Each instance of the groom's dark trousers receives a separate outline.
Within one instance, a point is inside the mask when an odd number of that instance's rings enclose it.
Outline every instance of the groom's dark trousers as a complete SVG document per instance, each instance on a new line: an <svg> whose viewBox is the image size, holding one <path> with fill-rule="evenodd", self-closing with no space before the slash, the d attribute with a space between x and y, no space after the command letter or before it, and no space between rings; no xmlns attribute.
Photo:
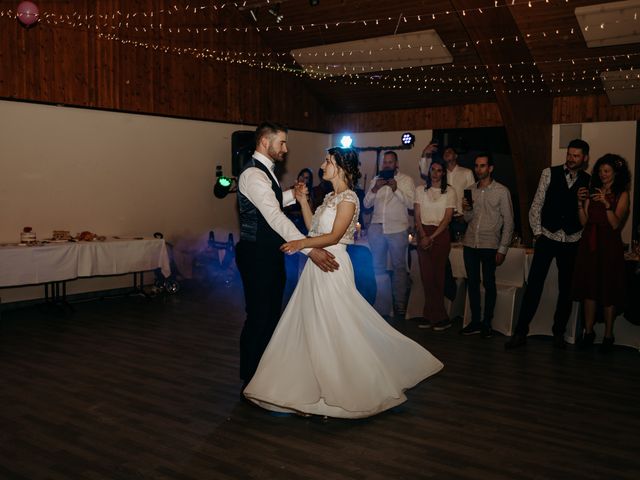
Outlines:
<svg viewBox="0 0 640 480"><path fill-rule="evenodd" d="M284 255L278 248L285 242L270 226L260 212L242 192L238 191L238 202L240 218L240 239L236 251L236 261L243 283L247 315L240 339L240 376L246 385L251 379L257 368L262 355L280 318L286 275ZM263 171L271 181L271 188L282 209L283 194L280 187L263 164L253 159L245 164L244 169L253 167Z"/></svg>
<svg viewBox="0 0 640 480"><path fill-rule="evenodd" d="M262 355L280 318L284 288L286 280L284 254L276 249L264 248L256 242L250 242L240 241L237 246L236 257L244 288L247 317L240 338L240 377L246 384L250 381L256 370Z"/></svg>

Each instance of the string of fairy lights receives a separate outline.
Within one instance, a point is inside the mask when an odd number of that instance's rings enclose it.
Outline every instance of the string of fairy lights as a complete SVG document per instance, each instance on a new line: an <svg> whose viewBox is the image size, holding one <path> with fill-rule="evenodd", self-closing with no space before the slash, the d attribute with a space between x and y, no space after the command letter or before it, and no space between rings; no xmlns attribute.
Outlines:
<svg viewBox="0 0 640 480"><path fill-rule="evenodd" d="M308 63L304 57L324 58L333 63L341 58L350 57L357 53L373 56L377 53L395 51L421 51L438 47L446 49L446 44L423 46L414 46L410 44L403 46L399 44L394 46L366 50L332 51L327 51L311 53L265 52L245 52L233 50L190 47L180 47L165 45L159 43L127 39L114 34L99 33L98 37L145 48L169 50L181 53L191 53L204 56L219 55L229 58L241 58L284 59L289 61L284 63L295 64L294 59L304 60L307 69L312 70L320 74L323 69L329 71L329 65L325 62L319 62L315 64ZM616 59L631 56L626 54L616 54L618 55L599 56L598 59L610 58L615 61ZM351 67L353 73L366 71L366 67ZM443 64L433 68L455 68L454 64ZM569 61L575 63L578 58L561 59L557 61ZM511 67L522 62L514 62L507 64ZM464 41L465 48L470 44ZM354 64L350 60L348 64Z"/></svg>
<svg viewBox="0 0 640 480"><path fill-rule="evenodd" d="M234 52L204 48L168 46L163 46L152 43L137 40L123 39L115 35L105 34L97 34L101 38L118 42L128 45L181 55L190 55L196 57L241 64L258 65L275 70L288 71L292 73L303 73L317 79L332 78L336 76L343 76L349 78L369 78L367 72L358 73L345 71L338 74L329 70L328 66L324 64L312 65L308 64L302 69L293 62L281 63L270 60L258 60L251 58L239 58ZM402 70L412 70L412 74L383 75L377 70L373 75L386 80L399 81L415 81L415 72L451 71L456 70L469 71L486 70L490 67L505 68L512 69L525 66L534 67L538 65L561 64L570 64L574 66L584 63L589 64L596 60L601 63L623 59L631 62L637 61L640 56L640 52L636 53L618 54L602 56L557 58L557 59L538 61L524 61L490 64L464 64L460 65L453 63L413 67L409 67ZM601 71L610 71L607 66ZM562 72L563 77L570 72ZM576 71L571 75L578 75ZM632 71L635 67L629 67ZM587 72L583 70L583 75Z"/></svg>
<svg viewBox="0 0 640 480"><path fill-rule="evenodd" d="M640 53L634 53L592 57L560 58L552 60L496 64L458 65L453 63L402 68L403 73L392 72L393 68L381 70L367 61L345 62L340 70L341 60L355 55L372 57L381 52L412 52L439 49L455 50L468 48L483 43L494 46L507 42L527 42L579 39L580 28L551 28L545 31L520 35L495 37L471 42L467 40L429 45L402 43L380 48L335 50L330 48L324 51L299 52L246 51L173 46L154 41L145 41L121 37L122 32L161 34L165 42L167 36L175 38L180 34L189 34L191 38L202 34L277 30L283 32L304 31L308 29L327 29L358 25L365 27L393 22L397 28L401 23L420 22L433 22L445 16L474 14L481 15L487 10L508 7L532 7L557 3L568 3L570 0L534 0L498 2L494 0L493 4L469 9L437 11L422 14L328 22L288 25L211 25L211 16L222 13L225 8L248 9L247 2L209 3L205 5L172 5L164 9L130 12L118 11L110 13L70 13L44 12L38 15L39 24L50 28L63 27L94 31L98 38L116 42L132 48L142 48L173 55L187 55L199 59L283 72L314 80L351 85L367 84L385 89L411 89L419 91L462 93L496 93L490 81L503 84L507 93L563 92L576 93L602 89L599 79L611 71L633 70ZM502 68L515 69L546 64L570 64L577 67L582 63L590 64L596 60L604 65L611 61L625 60L625 68L584 69L557 73L502 74L498 76L488 71ZM585 32L592 28L606 29L618 27L622 21L583 26ZM595 83L590 86L564 88L561 84L567 80ZM0 19L19 19L21 13L10 10L0 10ZM176 22L195 19L208 22L210 26ZM623 22L638 22L638 12L633 12ZM466 76L453 78L448 74L461 73ZM631 80L636 81L640 76L633 73ZM265 5L282 3L266 0ZM303 69L296 63L296 59L304 64ZM310 63L310 59L319 57L318 61ZM433 72L441 72L442 76L434 76ZM505 85L517 84L513 89Z"/></svg>
<svg viewBox="0 0 640 480"><path fill-rule="evenodd" d="M83 13L77 12L69 13L43 12L39 19L55 24L72 22L73 26L83 26L88 28L133 29L137 31L155 30L170 30L180 33L180 27L173 27L162 24L162 18L181 16L189 17L209 15L213 12L221 12L227 7L233 6L237 9L250 9L245 2L210 3L201 5L174 5L157 10L125 12L119 10L109 13ZM268 25L236 26L230 25L207 27L181 27L189 33L198 33L212 30L219 33L224 33L228 31L247 32L252 29L259 32L274 29L281 31L304 31L308 29L320 27L326 29L356 25L369 26L384 23L401 23L433 21L452 15L463 16L474 14L482 15L485 11L508 7L526 7L530 8L557 3L569 3L569 0L525 0L521 1L511 0L500 4L498 0L494 0L492 4L459 10L454 9L448 10L426 12L421 14L392 16L331 21L282 25ZM594 27L603 29L617 25L619 20L609 24L605 23L585 27L585 31ZM0 10L0 16L14 17L18 14L11 9ZM263 6L275 5L283 2L266 0ZM633 21L638 21L638 12L633 13Z"/></svg>
<svg viewBox="0 0 640 480"><path fill-rule="evenodd" d="M330 28L358 24L366 25L377 24L383 21L393 21L398 20L391 17L383 19L368 19L333 22L335 23L279 26L206 26L184 25L173 23L169 25L162 23L162 21L143 24L132 23L136 16L154 19L154 12L146 13L123 14L119 11L109 16L89 14L59 14L48 12L39 15L40 21L52 26L62 26L99 31L121 32L127 30L137 33L146 33L155 32L172 35L187 33L192 36L212 32L220 33L235 32L246 33L253 28L258 32L274 28L281 32L316 27ZM400 44L382 49L397 50L415 48L421 50L441 47L450 49L467 48L474 44L487 43L491 45L508 41L513 42L543 40L556 37L574 36L578 34L578 29L572 27L565 29L559 28L523 35L505 36L470 42L466 40L448 43L422 45ZM371 54L381 49L364 50L358 49L338 51L326 51L324 55L350 55L354 53ZM583 30L612 28L619 27L622 21L618 20L609 23L603 22L596 25L585 25ZM237 55L285 56L290 54L287 52L236 52ZM0 11L0 18L15 18L20 15L9 9ZM108 17L117 23L103 23L91 22L98 17ZM634 11L624 22L638 22L638 12ZM312 56L318 54L302 52L298 56ZM208 8L203 6L192 8L196 12ZM174 9L161 10L169 15ZM417 19L421 22L421 15L416 15ZM405 21L411 17L401 16ZM435 19L437 14L430 14ZM175 11L181 11L174 6Z"/></svg>
<svg viewBox="0 0 640 480"><path fill-rule="evenodd" d="M464 71L483 71L483 75L468 75L463 78L443 77L430 76L430 72L457 68L454 64L416 67L410 70L426 73L421 77L411 74L392 75L366 74L329 75L324 72L317 73L311 70L296 68L271 61L225 57L224 52L212 53L203 52L199 49L164 46L155 50L166 54L189 55L200 58L289 73L297 76L326 81L330 83L356 86L364 84L390 90L411 89L417 91L436 93L495 93L495 89L490 86L490 77L486 70L493 65L468 65L456 66ZM506 93L581 93L601 90L600 75L617 70L606 67L600 69L579 70L547 73L491 76L492 81L508 84L521 84L516 88L503 88ZM588 63L596 58L601 62L622 57L629 59L640 56L640 52L633 54L548 60L543 62L522 62L506 64L497 64L493 66L511 69L515 67L564 62L576 65L582 61ZM560 86L568 79L574 81L593 82L598 84L581 87L566 87ZM144 42L124 40L125 45L131 43L147 48ZM107 40L122 41L118 37L104 35ZM637 79L640 85L640 70L630 79ZM634 84L618 88L634 88Z"/></svg>
<svg viewBox="0 0 640 480"><path fill-rule="evenodd" d="M330 59L341 57L351 57L355 55L367 55L372 56L384 52L422 52L427 50L442 49L450 50L459 49L466 49L474 45L486 43L492 46L509 41L517 43L526 40L527 44L540 40L547 40L555 38L566 39L566 35L575 35L574 28L565 30L557 29L551 32L528 33L523 36L516 35L511 37L499 37L473 41L466 40L448 43L424 44L398 43L394 45L376 48L337 50L332 49L310 52L289 52L255 51L251 52L225 49L221 50L205 48L198 49L204 53L213 54L223 54L228 57L232 56L236 57L261 58L265 59L272 58L291 58L295 59L316 58L320 57ZM164 48L161 44L154 42L143 42L153 48ZM106 38L111 34L99 33ZM120 38L118 34L112 34ZM127 40L133 42L136 40Z"/></svg>

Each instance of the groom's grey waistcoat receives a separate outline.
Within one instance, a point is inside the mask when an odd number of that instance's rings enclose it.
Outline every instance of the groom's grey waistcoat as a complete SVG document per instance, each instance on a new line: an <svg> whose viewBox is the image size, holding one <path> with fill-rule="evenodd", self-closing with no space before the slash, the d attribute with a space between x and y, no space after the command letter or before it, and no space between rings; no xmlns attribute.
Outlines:
<svg viewBox="0 0 640 480"><path fill-rule="evenodd" d="M238 197L240 225L240 240L259 243L261 246L277 248L284 243L282 237L271 228L257 208L250 202L248 198L238 191ZM271 186L277 199L281 209L282 209L283 194L281 188L274 179L266 166L253 158L243 166L243 172L248 168L254 167L263 171L271 181Z"/></svg>

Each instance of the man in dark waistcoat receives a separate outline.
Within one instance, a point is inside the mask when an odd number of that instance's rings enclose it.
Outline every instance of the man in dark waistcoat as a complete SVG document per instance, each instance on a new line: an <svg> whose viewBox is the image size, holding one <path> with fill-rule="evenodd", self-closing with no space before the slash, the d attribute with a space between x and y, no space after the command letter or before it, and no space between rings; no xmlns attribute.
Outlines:
<svg viewBox="0 0 640 480"><path fill-rule="evenodd" d="M238 196L240 223L240 240L236 249L236 261L243 283L247 315L240 339L240 376L246 386L254 374L264 351L280 318L284 288L286 279L284 256L279 247L286 242L305 237L282 212L283 207L296 202L293 188L283 192L273 171L276 162L283 161L287 152L287 130L284 126L265 122L256 129L256 148L252 158L244 167L238 181ZM308 249L302 251L324 271L333 271L339 267L330 253L322 249Z"/></svg>
<svg viewBox="0 0 640 480"><path fill-rule="evenodd" d="M505 349L512 349L525 345L529 327L538 307L551 262L555 259L558 272L558 295L553 323L554 347L561 349L566 347L564 336L567 324L572 308L570 292L576 254L583 227L579 220L577 208L578 199L585 199L588 195L590 177L584 170L588 162L589 144L579 138L569 142L565 164L543 170L533 202L529 212L529 222L536 240L533 258L522 303L519 317L514 334L505 344Z"/></svg>

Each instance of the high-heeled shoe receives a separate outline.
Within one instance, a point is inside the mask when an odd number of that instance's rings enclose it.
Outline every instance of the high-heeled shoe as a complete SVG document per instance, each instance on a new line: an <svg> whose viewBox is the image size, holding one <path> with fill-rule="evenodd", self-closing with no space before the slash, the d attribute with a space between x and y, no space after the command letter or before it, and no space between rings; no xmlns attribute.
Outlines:
<svg viewBox="0 0 640 480"><path fill-rule="evenodd" d="M612 351L613 349L614 341L614 337L604 337L601 345L599 351L602 353L608 353Z"/></svg>
<svg viewBox="0 0 640 480"><path fill-rule="evenodd" d="M578 345L578 349L583 350L584 350L588 349L592 347L595 339L595 332L592 331L584 334L582 339L581 340Z"/></svg>

